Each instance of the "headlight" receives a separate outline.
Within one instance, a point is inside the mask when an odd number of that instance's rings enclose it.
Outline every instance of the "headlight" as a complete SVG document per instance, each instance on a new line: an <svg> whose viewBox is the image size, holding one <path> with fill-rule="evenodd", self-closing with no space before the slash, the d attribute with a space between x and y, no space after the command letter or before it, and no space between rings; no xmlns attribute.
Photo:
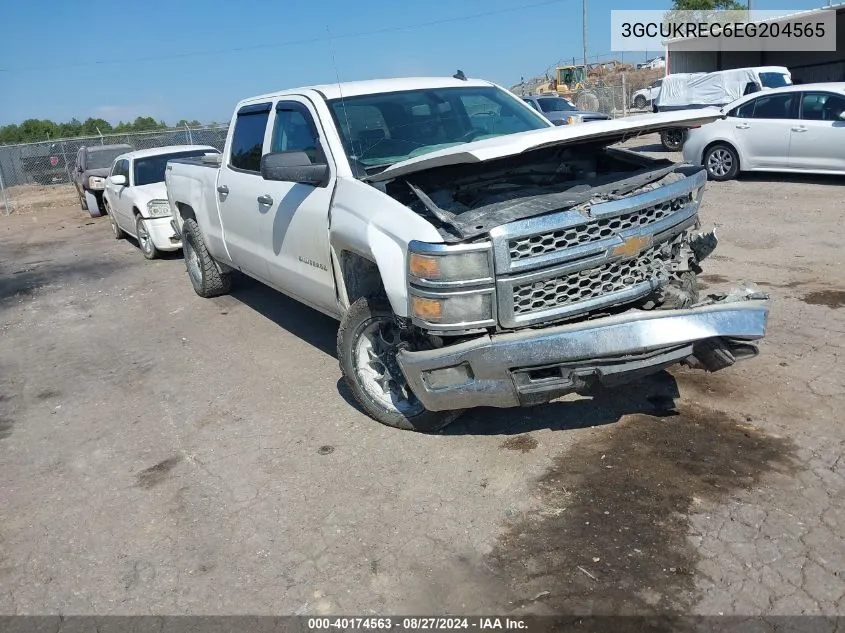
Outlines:
<svg viewBox="0 0 845 633"><path fill-rule="evenodd" d="M408 266L410 276L418 280L438 282L468 282L492 278L488 257L488 251L483 251L460 252L436 254L409 253Z"/></svg>
<svg viewBox="0 0 845 633"><path fill-rule="evenodd" d="M159 217L165 217L171 215L169 203L167 200L152 200L146 205L150 216L154 218Z"/></svg>
<svg viewBox="0 0 845 633"><path fill-rule="evenodd" d="M89 188L91 189L100 190L105 188L105 178L93 176L89 177Z"/></svg>
<svg viewBox="0 0 845 633"><path fill-rule="evenodd" d="M492 293L478 293L447 295L436 297L411 296L411 312L413 316L427 323L436 324L454 324L487 322L492 320Z"/></svg>
<svg viewBox="0 0 845 633"><path fill-rule="evenodd" d="M580 122L580 117L574 116L568 116L566 120L567 125L568 124L575 124Z"/></svg>

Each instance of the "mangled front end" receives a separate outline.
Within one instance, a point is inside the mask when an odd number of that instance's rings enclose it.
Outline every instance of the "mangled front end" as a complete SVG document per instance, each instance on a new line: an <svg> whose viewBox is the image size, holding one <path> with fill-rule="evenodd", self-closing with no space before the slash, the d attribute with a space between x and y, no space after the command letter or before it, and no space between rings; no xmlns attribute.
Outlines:
<svg viewBox="0 0 845 633"><path fill-rule="evenodd" d="M700 297L697 278L703 261L716 247L715 233L700 233L698 214L706 179L703 169L653 160L618 149L589 146L549 148L491 163L424 172L391 182L387 190L440 228L444 244L411 243L409 258L409 307L413 326L427 337L429 349L403 350L397 358L414 393L430 411L486 405L502 407L540 403L569 392L585 392L597 386L616 384L681 362L713 372L757 353L751 341L764 337L768 311L767 297L749 286L723 296Z"/></svg>

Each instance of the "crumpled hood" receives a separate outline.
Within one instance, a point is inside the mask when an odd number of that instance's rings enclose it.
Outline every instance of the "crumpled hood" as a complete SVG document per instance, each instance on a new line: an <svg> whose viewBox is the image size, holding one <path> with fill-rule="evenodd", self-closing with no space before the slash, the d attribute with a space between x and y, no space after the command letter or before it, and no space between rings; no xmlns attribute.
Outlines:
<svg viewBox="0 0 845 633"><path fill-rule="evenodd" d="M396 163L379 173L369 176L365 180L372 182L383 181L433 168L465 163L477 163L506 157L541 148L587 141L600 141L607 146L631 137L659 131L667 128L694 127L714 121L725 116L718 108L702 108L693 110L682 110L592 122L587 125L560 126L495 137L463 144L429 153Z"/></svg>

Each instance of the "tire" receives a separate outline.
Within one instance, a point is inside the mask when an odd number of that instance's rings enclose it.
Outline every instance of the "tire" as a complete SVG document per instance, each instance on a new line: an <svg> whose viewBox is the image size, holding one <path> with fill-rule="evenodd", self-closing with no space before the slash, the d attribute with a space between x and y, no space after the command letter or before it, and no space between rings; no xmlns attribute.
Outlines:
<svg viewBox="0 0 845 633"><path fill-rule="evenodd" d="M149 260L155 259L160 256L160 252L156 247L145 223L145 219L140 215L136 215L136 234L139 246L145 258Z"/></svg>
<svg viewBox="0 0 845 633"><path fill-rule="evenodd" d="M665 130L660 134L661 142L662 146L668 151L677 152L683 148L685 137L685 130L674 128L673 129Z"/></svg>
<svg viewBox="0 0 845 633"><path fill-rule="evenodd" d="M634 108L639 109L644 109L647 103L646 98L641 95L637 95L634 99L633 104Z"/></svg>
<svg viewBox="0 0 845 633"><path fill-rule="evenodd" d="M100 217L105 214L102 205L102 195L88 191L84 191L83 196L84 194L87 210L92 218Z"/></svg>
<svg viewBox="0 0 845 633"><path fill-rule="evenodd" d="M111 226L114 237L119 240L126 237L126 233L119 227L108 202L104 195L103 200L104 210L110 221Z"/></svg>
<svg viewBox="0 0 845 633"><path fill-rule="evenodd" d="M80 194L79 189L77 189L78 194L80 202L81 209L85 211L88 211L88 206L87 202L85 198L84 191Z"/></svg>
<svg viewBox="0 0 845 633"><path fill-rule="evenodd" d="M222 272L220 268L209 253L203 239L199 226L194 219L186 219L182 228L183 249L187 272L195 292L201 297L206 298L214 297L228 293L231 286L231 272Z"/></svg>
<svg viewBox="0 0 845 633"><path fill-rule="evenodd" d="M364 297L355 301L342 319L337 338L337 352L343 379L357 401L369 416L385 425L406 430L425 432L437 432L458 418L461 411L434 412L426 410L409 389L395 358L396 344L402 342L394 321L394 315L385 299Z"/></svg>
<svg viewBox="0 0 845 633"><path fill-rule="evenodd" d="M727 144L720 143L707 148L704 154L703 162L709 178L716 181L726 181L735 178L739 170L739 158L735 149Z"/></svg>

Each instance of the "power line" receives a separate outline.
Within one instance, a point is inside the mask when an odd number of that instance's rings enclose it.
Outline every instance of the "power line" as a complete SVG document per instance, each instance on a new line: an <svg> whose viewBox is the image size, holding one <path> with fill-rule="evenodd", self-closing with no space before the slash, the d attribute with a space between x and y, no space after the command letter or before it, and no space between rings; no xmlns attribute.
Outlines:
<svg viewBox="0 0 845 633"><path fill-rule="evenodd" d="M389 33L481 18L490 16L559 4L570 0L543 0L538 2L473 14L440 19L424 22L335 35L331 37L323 36L302 39L251 45L204 51L189 51L156 56L141 57L130 59L112 59L87 62L76 64L53 66L39 66L15 68L0 68L0 73L22 72L112 65L119 64L132 64L141 62L158 61L258 50L317 43L329 40L348 39Z"/></svg>

